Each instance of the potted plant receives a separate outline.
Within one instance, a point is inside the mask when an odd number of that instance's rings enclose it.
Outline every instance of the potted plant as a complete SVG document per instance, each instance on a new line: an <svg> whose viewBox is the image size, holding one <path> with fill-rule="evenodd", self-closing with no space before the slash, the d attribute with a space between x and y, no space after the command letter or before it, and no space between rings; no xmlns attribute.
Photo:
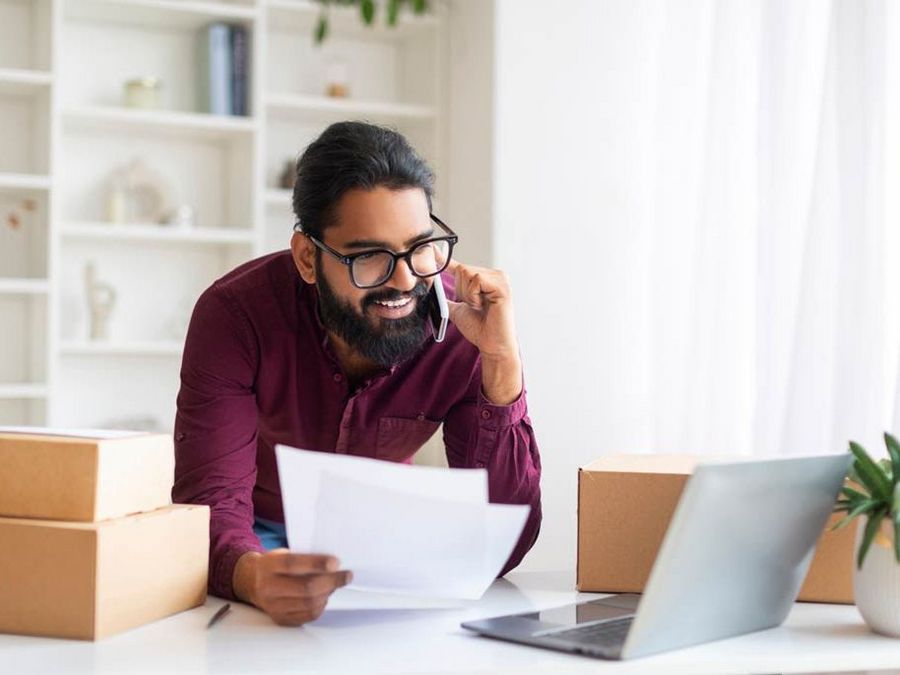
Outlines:
<svg viewBox="0 0 900 675"><path fill-rule="evenodd" d="M839 530L857 517L864 516L866 523L857 529L857 553L854 574L854 593L858 609L869 626L876 632L900 638L900 443L886 432L884 436L889 458L875 461L862 446L851 441L850 450L855 458L848 476L849 483L842 490L834 511L848 514L834 527Z"/></svg>
<svg viewBox="0 0 900 675"><path fill-rule="evenodd" d="M329 17L328 12L331 5L346 6L358 6L361 19L366 26L372 26L374 22L378 3L374 0L318 0L321 6L319 17L314 30L314 36L315 44L321 44L327 36L329 31ZM397 24L399 15L403 5L408 4L415 15L422 15L429 11L429 0L386 0L385 11L387 25L393 28Z"/></svg>

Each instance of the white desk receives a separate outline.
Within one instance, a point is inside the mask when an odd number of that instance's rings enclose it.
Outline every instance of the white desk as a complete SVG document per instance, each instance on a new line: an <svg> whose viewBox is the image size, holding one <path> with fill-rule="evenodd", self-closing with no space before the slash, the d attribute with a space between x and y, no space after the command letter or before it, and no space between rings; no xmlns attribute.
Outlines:
<svg viewBox="0 0 900 675"><path fill-rule="evenodd" d="M133 673L334 672L349 673L523 673L670 672L759 673L900 668L900 642L869 632L854 606L797 604L784 627L630 662L606 662L486 639L459 629L460 621L550 607L599 596L574 593L571 573L512 573L507 580L497 581L484 598L461 609L348 612L327 612L319 621L301 628L279 628L259 611L239 604L213 630L205 630L206 621L224 601L211 597L205 606L96 643L0 635L0 672L13 674L39 672Z"/></svg>

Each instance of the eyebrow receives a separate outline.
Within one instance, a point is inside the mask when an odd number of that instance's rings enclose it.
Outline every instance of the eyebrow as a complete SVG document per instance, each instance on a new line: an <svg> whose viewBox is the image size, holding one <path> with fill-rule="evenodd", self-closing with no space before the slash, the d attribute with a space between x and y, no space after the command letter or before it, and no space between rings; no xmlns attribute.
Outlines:
<svg viewBox="0 0 900 675"><path fill-rule="evenodd" d="M391 250L390 245L386 242L381 240L361 239L359 240L354 240L343 245L344 248L351 249L357 249L380 248ZM421 233L406 241L403 246L407 249L418 242L429 238L434 235L434 228L431 228L427 231Z"/></svg>

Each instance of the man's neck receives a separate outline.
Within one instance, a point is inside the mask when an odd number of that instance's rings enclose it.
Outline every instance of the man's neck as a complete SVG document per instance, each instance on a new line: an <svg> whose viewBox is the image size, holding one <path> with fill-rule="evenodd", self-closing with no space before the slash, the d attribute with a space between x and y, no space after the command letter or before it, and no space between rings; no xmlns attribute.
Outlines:
<svg viewBox="0 0 900 675"><path fill-rule="evenodd" d="M353 349L340 337L332 331L328 331L328 338L337 359L349 379L352 386L356 386L382 369L378 364L363 356Z"/></svg>

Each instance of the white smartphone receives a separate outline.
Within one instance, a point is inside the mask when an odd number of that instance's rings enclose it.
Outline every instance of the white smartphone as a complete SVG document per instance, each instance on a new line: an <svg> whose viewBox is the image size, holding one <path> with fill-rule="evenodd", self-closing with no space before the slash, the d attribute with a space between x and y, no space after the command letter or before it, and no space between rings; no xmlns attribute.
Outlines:
<svg viewBox="0 0 900 675"><path fill-rule="evenodd" d="M442 342L445 337L449 316L449 308L440 276L438 275L434 280L429 295L429 314L432 325L434 338L436 342Z"/></svg>

